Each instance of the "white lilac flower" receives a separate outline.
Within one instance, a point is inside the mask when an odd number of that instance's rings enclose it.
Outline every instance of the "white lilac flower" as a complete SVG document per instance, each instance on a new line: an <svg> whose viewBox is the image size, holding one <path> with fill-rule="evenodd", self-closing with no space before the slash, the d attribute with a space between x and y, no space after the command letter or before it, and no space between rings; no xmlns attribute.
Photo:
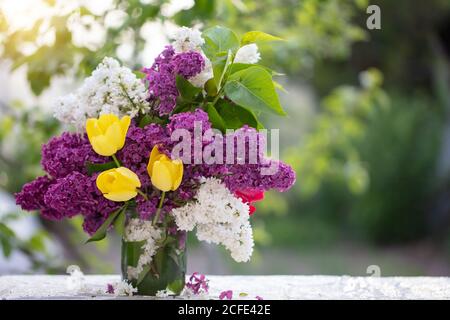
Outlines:
<svg viewBox="0 0 450 320"><path fill-rule="evenodd" d="M244 262L249 260L253 251L253 237L252 230L249 220L249 206L233 195L220 180L213 178L205 178L202 182L194 201L189 203L182 207L173 209L172 214L175 218L176 224L180 230L191 231L196 227L197 231L196 235L199 240L217 244L222 244L230 251L232 258L239 262Z"/></svg>
<svg viewBox="0 0 450 320"><path fill-rule="evenodd" d="M101 114L108 113L113 113L121 117L125 115L135 116L139 113L144 113L150 110L149 104L146 100L147 96L147 91L143 82L128 68L121 66L118 61L112 58L106 57L95 69L90 77L86 78L83 84L74 94L70 94L59 99L54 106L54 114L57 119L64 123L73 124L78 128L83 128L86 118L93 117L97 117Z"/></svg>
<svg viewBox="0 0 450 320"><path fill-rule="evenodd" d="M115 296L124 296L122 295L132 296L136 291L137 293L137 288L134 288L131 283L127 282L126 280L122 280L122 281L111 284L112 290L111 290Z"/></svg>
<svg viewBox="0 0 450 320"><path fill-rule="evenodd" d="M172 45L176 53L191 51L200 51L202 46L205 42L201 35L201 32L198 30L186 27L180 27L175 33L173 38L174 40Z"/></svg>
<svg viewBox="0 0 450 320"><path fill-rule="evenodd" d="M138 219L131 219L125 229L125 240L130 242L145 241L144 245L141 247L142 253L138 259L138 263L136 267L128 266L127 271L128 276L129 280L138 278L140 274L143 270L144 266L150 264L154 255L155 255L158 248L157 242L161 237L161 231L153 227L151 221L149 221Z"/></svg>
<svg viewBox="0 0 450 320"><path fill-rule="evenodd" d="M180 27L177 31L174 36L174 40L172 46L176 53L188 52L189 51L195 51L201 53L203 58L205 62L205 67L200 73L195 76L190 78L189 81L190 83L199 88L203 88L205 84L209 79L213 78L213 70L211 61L205 55L201 48L205 42L201 35L200 31L195 29L184 27Z"/></svg>
<svg viewBox="0 0 450 320"><path fill-rule="evenodd" d="M256 44L249 44L243 46L238 50L234 59L234 63L254 64L258 62L260 59L260 54L258 50L258 48Z"/></svg>
<svg viewBox="0 0 450 320"><path fill-rule="evenodd" d="M205 56L202 51L202 55L203 57L205 62L205 66L203 70L198 74L192 77L187 80L194 86L199 88L203 88L206 82L214 77L212 65L211 61Z"/></svg>
<svg viewBox="0 0 450 320"><path fill-rule="evenodd" d="M169 297L171 293L167 290L160 290L156 292L156 297L160 298L164 298Z"/></svg>
<svg viewBox="0 0 450 320"><path fill-rule="evenodd" d="M66 287L70 290L72 290L76 292L81 292L86 289L85 281L85 277L79 266L75 265L69 265L66 270L66 274L67 273L71 275L66 279Z"/></svg>

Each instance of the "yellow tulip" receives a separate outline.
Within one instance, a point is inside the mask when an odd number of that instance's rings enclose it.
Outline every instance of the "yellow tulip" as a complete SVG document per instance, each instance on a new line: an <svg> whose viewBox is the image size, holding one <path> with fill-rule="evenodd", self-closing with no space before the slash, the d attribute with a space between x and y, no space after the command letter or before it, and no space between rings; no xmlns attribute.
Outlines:
<svg viewBox="0 0 450 320"><path fill-rule="evenodd" d="M129 116L125 116L120 120L115 114L103 114L98 119L94 118L91 118L86 121L86 129L89 140L95 152L103 156L111 156L113 155L124 146L126 136L131 120Z"/></svg>
<svg viewBox="0 0 450 320"><path fill-rule="evenodd" d="M152 150L150 156L149 162L147 168L148 173L151 178L152 185L160 190L165 192L170 190L175 191L180 185L182 180L183 174L183 164L181 160L172 160L164 154L160 153L156 145Z"/></svg>
<svg viewBox="0 0 450 320"><path fill-rule="evenodd" d="M104 197L110 200L118 202L127 201L135 197L138 192L137 187L138 189L141 185L140 181L137 175L132 171L124 167L120 167L107 170L99 174L96 180L96 184L98 188L103 194Z"/></svg>

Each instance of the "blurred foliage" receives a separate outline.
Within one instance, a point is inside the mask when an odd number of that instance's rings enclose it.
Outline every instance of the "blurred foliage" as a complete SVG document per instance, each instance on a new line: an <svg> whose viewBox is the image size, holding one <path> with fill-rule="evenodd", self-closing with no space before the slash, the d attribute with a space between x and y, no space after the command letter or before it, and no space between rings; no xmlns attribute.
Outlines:
<svg viewBox="0 0 450 320"><path fill-rule="evenodd" d="M416 239L425 235L427 230L427 214L426 207L432 192L436 186L432 184L435 175L434 171L442 129L442 122L438 115L439 108L430 104L430 100L422 97L399 97L392 95L390 100L381 88L381 74L376 70L370 70L361 74L362 87L343 86L336 89L322 101L322 111L315 121L315 128L304 140L300 147L289 150L289 162L293 164L297 171L299 180L298 191L301 201L294 200L290 205L294 210L332 222L339 230L348 230L345 234L345 238L363 238L379 242L395 242Z"/></svg>
<svg viewBox="0 0 450 320"><path fill-rule="evenodd" d="M234 1L230 0L197 0L192 8L183 10L171 17L162 16L161 12L168 1L161 0L144 3L138 0L127 1L115 0L112 8L101 15L95 15L85 6L66 11L57 12L49 18L38 19L30 29L9 30L6 18L1 25L4 40L1 46L2 57L13 61L13 69L26 65L30 85L34 93L38 95L50 84L51 78L63 74L74 73L81 77L91 73L93 69L105 56L116 56L117 50L124 41L131 39L132 53L129 63L135 68L140 67L139 54L144 47L146 40L142 31L146 23L153 20L172 21L180 25L191 26L203 23L205 27L222 24L243 33L249 30L274 31L287 41L271 54L264 52L267 60L278 66L288 73L296 72L300 67L312 68L315 59L326 57L347 57L352 42L365 39L365 32L351 21L355 14L355 10L365 8L367 0L327 0L321 1L309 0L301 1L283 0L279 1L267 0ZM73 43L75 30L74 25L88 32L92 29L104 33L103 39L97 43L87 43L83 46ZM56 6L51 2L47 2L48 6ZM106 21L115 20L113 24Z"/></svg>

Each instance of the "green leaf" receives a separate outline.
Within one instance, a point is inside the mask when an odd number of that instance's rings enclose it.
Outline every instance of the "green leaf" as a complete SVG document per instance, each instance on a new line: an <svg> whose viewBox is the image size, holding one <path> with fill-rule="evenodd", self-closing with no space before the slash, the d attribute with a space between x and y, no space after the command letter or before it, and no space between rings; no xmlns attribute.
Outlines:
<svg viewBox="0 0 450 320"><path fill-rule="evenodd" d="M256 66L264 69L269 72L272 76L279 76L284 74L275 71L265 66L264 66L257 64L251 64L237 63L233 63L230 68L230 74L236 73L236 72Z"/></svg>
<svg viewBox="0 0 450 320"><path fill-rule="evenodd" d="M32 92L37 96L39 96L50 84L51 75L47 72L42 70L29 70L27 74L27 79L30 84Z"/></svg>
<svg viewBox="0 0 450 320"><path fill-rule="evenodd" d="M44 239L45 241L45 236L41 233L37 233L39 234L35 234L33 237L32 236L28 242L29 245L32 250L33 248L33 251L44 252L46 251L45 244Z"/></svg>
<svg viewBox="0 0 450 320"><path fill-rule="evenodd" d="M5 224L1 222L0 223L0 236L2 236L2 238L11 238L15 237L15 232Z"/></svg>
<svg viewBox="0 0 450 320"><path fill-rule="evenodd" d="M114 161L110 161L110 162L98 164L96 163L87 162L86 164L86 168L89 176L96 172L100 172L111 169L116 167L116 165Z"/></svg>
<svg viewBox="0 0 450 320"><path fill-rule="evenodd" d="M110 214L108 218L105 221L97 230L91 238L86 241L86 243L92 242L95 241L99 241L105 238L106 234L107 231L109 227L113 222L115 219L123 209L123 207L122 207Z"/></svg>
<svg viewBox="0 0 450 320"><path fill-rule="evenodd" d="M184 287L185 283L180 279L177 279L170 283L167 287L170 291L174 293L181 292L181 291Z"/></svg>
<svg viewBox="0 0 450 320"><path fill-rule="evenodd" d="M283 41L283 39L264 32L258 31L251 31L244 34L241 39L241 44L244 45L257 42L278 41Z"/></svg>
<svg viewBox="0 0 450 320"><path fill-rule="evenodd" d="M261 129L264 127L259 121L253 112L245 108L230 102L223 100L216 105L216 109L221 118L224 123L226 129L236 129L240 128L245 125L247 125L254 128Z"/></svg>
<svg viewBox="0 0 450 320"><path fill-rule="evenodd" d="M6 239L5 238L1 238L0 241L1 244L4 257L7 258L11 255L12 249L10 242Z"/></svg>
<svg viewBox="0 0 450 320"><path fill-rule="evenodd" d="M160 124L164 124L164 120L152 115L146 114L140 119L139 123L139 127L142 128L152 123Z"/></svg>
<svg viewBox="0 0 450 320"><path fill-rule="evenodd" d="M209 121L211 122L213 128L216 128L224 132L227 128L224 121L216 109L212 104L213 103L208 103L206 106L206 110L208 114Z"/></svg>
<svg viewBox="0 0 450 320"><path fill-rule="evenodd" d="M122 210L115 220L114 221L114 228L118 234L123 238L125 225L126 215L126 210Z"/></svg>
<svg viewBox="0 0 450 320"><path fill-rule="evenodd" d="M232 63L233 57L231 50L229 50L226 58L225 63L218 68L218 66L214 67L213 68L214 78L219 89L220 90L222 86L223 80L227 71L227 70Z"/></svg>
<svg viewBox="0 0 450 320"><path fill-rule="evenodd" d="M228 80L224 87L226 96L234 102L239 105L255 112L264 112L269 111L281 115L286 115L280 104L277 92L276 91L270 73L263 68L258 66L254 66L249 68L239 71L229 76Z"/></svg>
<svg viewBox="0 0 450 320"><path fill-rule="evenodd" d="M137 285L139 285L143 280L147 274L150 270L151 268L151 264L146 264L143 268L137 280Z"/></svg>
<svg viewBox="0 0 450 320"><path fill-rule="evenodd" d="M194 86L186 79L182 76L177 74L176 79L176 85L182 99L187 101L192 102L196 96L200 93L202 89Z"/></svg>
<svg viewBox="0 0 450 320"><path fill-rule="evenodd" d="M203 50L205 54L211 61L215 61L218 56L222 55L226 55L230 49L234 54L239 47L239 40L235 33L231 30L227 28L220 26L214 26L216 27L209 28L203 31L202 35L205 40L205 43L203 47Z"/></svg>
<svg viewBox="0 0 450 320"><path fill-rule="evenodd" d="M205 90L209 96L216 96L218 93L218 89L215 81L212 77L212 79L209 79L205 84Z"/></svg>

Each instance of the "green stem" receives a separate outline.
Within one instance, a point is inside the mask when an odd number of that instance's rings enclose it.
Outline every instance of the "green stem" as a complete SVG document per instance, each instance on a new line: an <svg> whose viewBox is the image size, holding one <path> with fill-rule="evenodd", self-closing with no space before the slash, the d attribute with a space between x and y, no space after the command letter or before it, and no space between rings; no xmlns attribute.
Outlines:
<svg viewBox="0 0 450 320"><path fill-rule="evenodd" d="M121 167L120 163L115 155L112 155L112 157L117 167Z"/></svg>
<svg viewBox="0 0 450 320"><path fill-rule="evenodd" d="M159 221L161 209L164 201L165 196L165 192L163 191L161 195L161 197L156 213L152 224L154 225Z"/></svg>
<svg viewBox="0 0 450 320"><path fill-rule="evenodd" d="M144 197L145 200L148 201L148 196L143 192L139 189L136 189L137 193L141 195L143 197Z"/></svg>

